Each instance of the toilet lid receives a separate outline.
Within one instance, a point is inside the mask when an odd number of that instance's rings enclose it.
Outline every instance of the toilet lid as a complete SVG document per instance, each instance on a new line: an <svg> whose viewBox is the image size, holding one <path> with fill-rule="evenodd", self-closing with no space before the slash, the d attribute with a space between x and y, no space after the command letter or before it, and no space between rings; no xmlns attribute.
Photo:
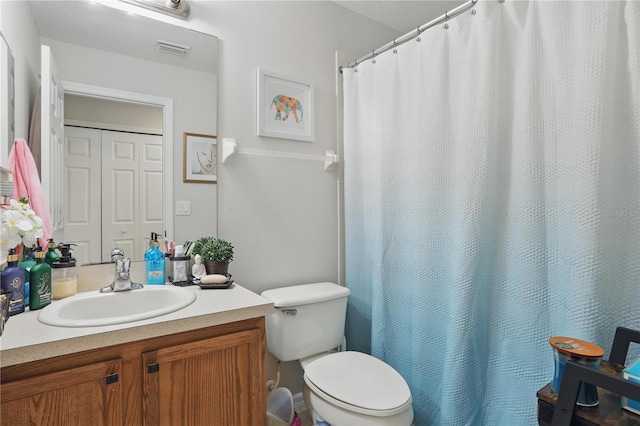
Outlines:
<svg viewBox="0 0 640 426"><path fill-rule="evenodd" d="M378 359L363 353L352 351L346 351L333 354L320 358L310 363L305 369L305 380L311 388L315 388L331 398L349 406L344 408L375 415L391 415L403 411L411 402L411 396L409 388L402 376L390 366Z"/></svg>

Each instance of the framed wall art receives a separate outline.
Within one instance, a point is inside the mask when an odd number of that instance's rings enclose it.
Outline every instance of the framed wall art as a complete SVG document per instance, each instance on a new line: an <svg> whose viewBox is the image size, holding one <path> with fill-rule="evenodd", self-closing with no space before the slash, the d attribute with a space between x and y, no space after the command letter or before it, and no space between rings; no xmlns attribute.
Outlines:
<svg viewBox="0 0 640 426"><path fill-rule="evenodd" d="M191 133L184 132L184 138L183 161L183 182L217 183L217 136Z"/></svg>
<svg viewBox="0 0 640 426"><path fill-rule="evenodd" d="M258 68L257 73L257 122L258 136L264 136L310 142L314 142L314 88L312 84Z"/></svg>

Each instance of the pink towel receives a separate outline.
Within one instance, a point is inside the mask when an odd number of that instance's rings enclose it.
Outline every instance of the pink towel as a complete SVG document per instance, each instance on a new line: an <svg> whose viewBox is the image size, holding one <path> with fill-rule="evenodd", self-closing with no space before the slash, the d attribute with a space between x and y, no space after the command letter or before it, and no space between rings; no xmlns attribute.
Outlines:
<svg viewBox="0 0 640 426"><path fill-rule="evenodd" d="M50 214L45 201L39 176L33 156L25 140L23 139L16 139L9 155L8 164L8 168L13 174L13 198L18 199L22 197L28 198L30 206L34 210L35 214L43 220L43 231L44 235L39 240L40 246L45 248L47 244L47 239L51 238L53 229Z"/></svg>

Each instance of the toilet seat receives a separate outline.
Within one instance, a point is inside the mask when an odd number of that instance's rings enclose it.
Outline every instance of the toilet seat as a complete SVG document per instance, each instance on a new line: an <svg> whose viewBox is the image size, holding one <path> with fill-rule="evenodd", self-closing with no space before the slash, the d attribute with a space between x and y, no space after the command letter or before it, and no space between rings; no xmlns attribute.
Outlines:
<svg viewBox="0 0 640 426"><path fill-rule="evenodd" d="M410 407L412 402L411 394L408 386L400 374L390 366L378 359L363 353L352 351L330 354L311 362L305 369L304 378L305 382L314 393L333 404L350 411L373 416L389 416L400 413Z"/></svg>

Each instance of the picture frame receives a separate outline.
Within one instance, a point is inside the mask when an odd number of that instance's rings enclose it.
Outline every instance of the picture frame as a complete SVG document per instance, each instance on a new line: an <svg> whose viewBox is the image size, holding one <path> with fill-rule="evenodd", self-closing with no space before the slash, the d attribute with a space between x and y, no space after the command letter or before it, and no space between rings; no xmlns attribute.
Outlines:
<svg viewBox="0 0 640 426"><path fill-rule="evenodd" d="M257 136L263 136L309 142L313 142L315 137L314 85L303 81L259 68L257 68Z"/></svg>
<svg viewBox="0 0 640 426"><path fill-rule="evenodd" d="M183 138L184 143L183 150L183 182L190 183L217 183L217 136L185 132Z"/></svg>

